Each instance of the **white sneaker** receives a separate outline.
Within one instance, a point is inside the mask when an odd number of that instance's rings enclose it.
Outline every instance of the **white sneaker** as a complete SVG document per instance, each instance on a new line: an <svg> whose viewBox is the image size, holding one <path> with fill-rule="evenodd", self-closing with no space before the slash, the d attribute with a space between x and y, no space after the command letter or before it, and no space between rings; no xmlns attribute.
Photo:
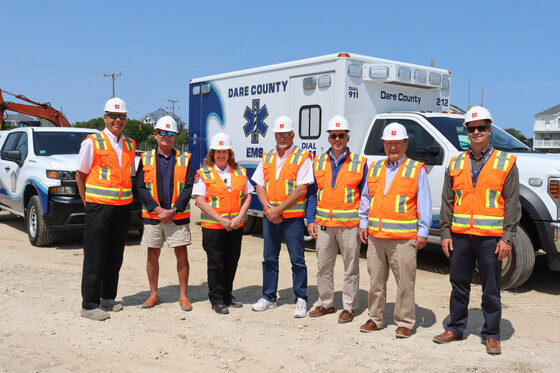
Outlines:
<svg viewBox="0 0 560 373"><path fill-rule="evenodd" d="M300 298L298 298L296 304L296 308L294 313L294 317L297 318L302 318L307 316L307 303L304 299Z"/></svg>
<svg viewBox="0 0 560 373"><path fill-rule="evenodd" d="M101 299L100 306L103 310L113 311L114 312L118 312L123 310L123 306L122 304L117 302L113 299Z"/></svg>
<svg viewBox="0 0 560 373"><path fill-rule="evenodd" d="M252 305L252 310L258 312L270 309L278 307L276 302L271 302L265 299L266 298L262 298L258 300L258 302Z"/></svg>

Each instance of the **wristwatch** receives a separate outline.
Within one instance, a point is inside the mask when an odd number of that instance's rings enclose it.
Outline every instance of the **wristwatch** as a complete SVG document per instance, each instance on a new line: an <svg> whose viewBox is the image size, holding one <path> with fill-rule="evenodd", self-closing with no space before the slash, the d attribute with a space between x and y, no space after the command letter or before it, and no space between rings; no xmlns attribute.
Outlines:
<svg viewBox="0 0 560 373"><path fill-rule="evenodd" d="M176 214L178 211L176 207L174 206L173 205L172 209Z"/></svg>
<svg viewBox="0 0 560 373"><path fill-rule="evenodd" d="M512 245L513 242L511 240L503 239L502 237L502 239L506 244L511 245Z"/></svg>

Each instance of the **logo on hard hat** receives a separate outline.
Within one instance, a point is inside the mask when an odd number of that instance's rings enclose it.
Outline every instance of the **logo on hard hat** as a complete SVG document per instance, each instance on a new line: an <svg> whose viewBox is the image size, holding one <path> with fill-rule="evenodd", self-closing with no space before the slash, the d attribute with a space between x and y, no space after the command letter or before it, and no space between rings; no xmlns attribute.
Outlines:
<svg viewBox="0 0 560 373"><path fill-rule="evenodd" d="M340 123L338 121L335 125L335 127L340 127Z"/></svg>
<svg viewBox="0 0 560 373"><path fill-rule="evenodd" d="M397 131L396 130L392 130L391 133L392 136L396 136L397 135Z"/></svg>
<svg viewBox="0 0 560 373"><path fill-rule="evenodd" d="M171 124L167 123L166 126L166 128L170 129L171 128Z"/></svg>
<svg viewBox="0 0 560 373"><path fill-rule="evenodd" d="M219 141L219 145L222 146L224 145L224 141Z"/></svg>
<svg viewBox="0 0 560 373"><path fill-rule="evenodd" d="M120 107L120 105L119 104L115 104L115 109L119 109Z"/></svg>
<svg viewBox="0 0 560 373"><path fill-rule="evenodd" d="M472 115L473 118L476 118L477 116L477 112L473 112Z"/></svg>

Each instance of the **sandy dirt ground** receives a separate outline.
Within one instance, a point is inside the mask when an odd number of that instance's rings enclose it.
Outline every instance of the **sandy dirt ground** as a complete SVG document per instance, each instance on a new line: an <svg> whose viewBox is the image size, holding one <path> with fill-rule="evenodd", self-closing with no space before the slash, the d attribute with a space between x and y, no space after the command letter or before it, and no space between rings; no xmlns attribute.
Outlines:
<svg viewBox="0 0 560 373"><path fill-rule="evenodd" d="M359 333L359 326L367 320L367 295L369 280L365 259L361 259L360 305L353 323L342 325L337 323L337 313L318 318L295 319L289 258L284 246L280 257L279 308L258 313L251 310L251 304L261 297L262 235L245 236L234 291L236 298L244 303L243 309L230 309L230 315L219 315L213 312L207 299L206 256L202 248L198 212L191 224L193 243L189 250L191 272L189 294L194 311L181 312L178 302L178 285L173 251L164 247L160 260L160 305L147 311L138 307L148 297L148 284L145 270L146 248L139 245L140 234L130 232L120 278L118 299L126 306L122 312L111 313L111 320L94 322L80 316L80 284L83 255L81 235L66 235L51 247L41 248L30 246L22 219L1 211L0 217L0 368L6 372L74 372L78 371L153 372L175 371L198 372L230 371L235 372L297 372L310 371L333 372L451 371L504 372L560 372L560 273L548 271L546 263L538 263L533 275L526 285L514 291L503 292L502 356L487 356L479 334L483 322L480 306L481 289L476 284L472 289L466 340L445 345L435 345L431 338L442 331L449 318L448 306L450 289L447 261L436 244L426 248L419 254L416 291L417 321L412 338L397 341L394 336L396 327L392 319L396 287L392 274L388 283L387 328L369 334ZM306 253L309 277L308 295L312 309L317 299L315 253L310 246ZM335 307L341 309L342 265L340 257L336 264Z"/></svg>

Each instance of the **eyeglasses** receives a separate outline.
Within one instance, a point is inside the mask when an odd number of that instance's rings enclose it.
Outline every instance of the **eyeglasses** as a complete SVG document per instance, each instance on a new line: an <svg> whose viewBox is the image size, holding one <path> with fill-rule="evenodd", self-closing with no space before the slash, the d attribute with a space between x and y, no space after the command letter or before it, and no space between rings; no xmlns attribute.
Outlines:
<svg viewBox="0 0 560 373"><path fill-rule="evenodd" d="M280 138L284 138L289 137L292 132L284 132L282 133L275 133L275 137Z"/></svg>
<svg viewBox="0 0 560 373"><path fill-rule="evenodd" d="M340 133L338 134L330 134L330 136L329 137L334 140L338 138L339 139L343 139L347 136L346 135L345 133Z"/></svg>
<svg viewBox="0 0 560 373"><path fill-rule="evenodd" d="M158 130L157 133L161 136L165 136L172 137L177 133L170 131Z"/></svg>
<svg viewBox="0 0 560 373"><path fill-rule="evenodd" d="M125 114L107 113L105 114L110 118L114 120L118 119L125 120L127 117L127 115Z"/></svg>
<svg viewBox="0 0 560 373"><path fill-rule="evenodd" d="M473 133L474 133L477 129L479 133L483 133L487 131L489 127L488 125L482 125L484 126L480 126L470 127L470 126L466 128L467 132L472 134Z"/></svg>

